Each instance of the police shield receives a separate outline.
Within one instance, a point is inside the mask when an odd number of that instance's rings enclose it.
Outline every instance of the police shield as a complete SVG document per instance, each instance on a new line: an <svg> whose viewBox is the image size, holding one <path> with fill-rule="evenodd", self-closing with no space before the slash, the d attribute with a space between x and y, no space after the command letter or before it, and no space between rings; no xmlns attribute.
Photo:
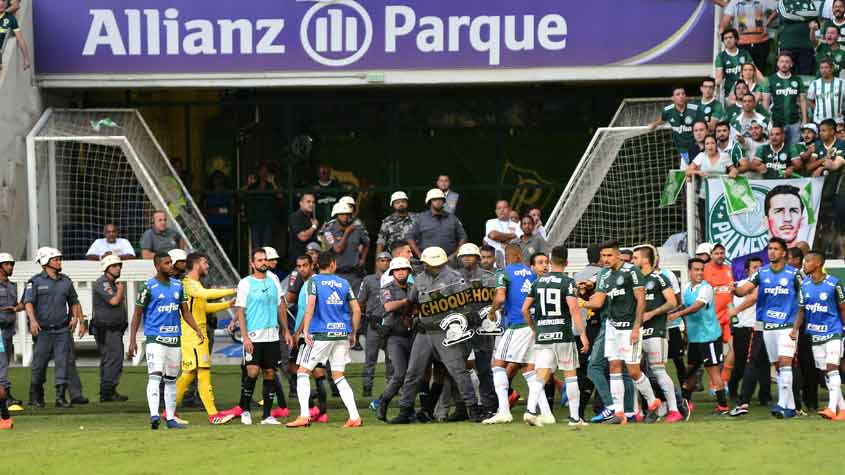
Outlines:
<svg viewBox="0 0 845 475"><path fill-rule="evenodd" d="M476 334L488 336L498 336L503 334L504 330L501 324L501 316L500 312L494 312L492 321L490 318L491 314L492 303L496 293L495 284L495 277L492 273L488 275L484 275L479 279L470 281L471 287L475 290L480 290L481 294L481 300L468 305L475 311L474 319L477 324Z"/></svg>
<svg viewBox="0 0 845 475"><path fill-rule="evenodd" d="M471 315L476 314L469 305L479 301L483 298L483 293L474 288L466 280L462 279L454 283L429 292L420 292L420 321L427 331L440 332L446 333L442 343L445 348L471 339L475 333Z"/></svg>

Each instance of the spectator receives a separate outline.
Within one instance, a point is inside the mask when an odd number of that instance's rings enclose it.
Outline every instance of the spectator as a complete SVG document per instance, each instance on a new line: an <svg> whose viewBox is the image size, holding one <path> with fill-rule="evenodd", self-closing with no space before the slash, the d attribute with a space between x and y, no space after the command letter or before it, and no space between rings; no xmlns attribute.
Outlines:
<svg viewBox="0 0 845 475"><path fill-rule="evenodd" d="M451 190L451 184L450 175L442 174L437 177L436 183L436 187L444 193L445 201L444 210L452 214L458 215L459 203L459 194Z"/></svg>
<svg viewBox="0 0 845 475"><path fill-rule="evenodd" d="M785 125L787 140L790 144L799 141L801 123L807 123L807 108L805 87L802 79L791 73L793 63L790 56L783 53L779 55L777 65L778 71L769 77L764 96L766 107L770 111L772 123L779 123Z"/></svg>
<svg viewBox="0 0 845 475"><path fill-rule="evenodd" d="M696 156L692 163L686 168L686 177L699 176L705 178L709 176L713 176L729 174L731 177L735 177L738 171L731 159L727 154L722 153L718 150L716 138L711 135L707 135L704 141L704 150Z"/></svg>
<svg viewBox="0 0 845 475"><path fill-rule="evenodd" d="M223 248L230 257L234 256L234 223L235 209L232 192L226 182L226 177L221 171L216 170L209 177L209 188L204 195L204 206L207 223Z"/></svg>
<svg viewBox="0 0 845 475"><path fill-rule="evenodd" d="M721 37L724 48L716 57L715 62L715 83L722 86L722 90L725 96L729 95L733 89L735 83L740 77L740 70L742 65L753 62L752 56L746 51L739 49L737 45L739 34L734 28L728 28L722 32Z"/></svg>
<svg viewBox="0 0 845 475"><path fill-rule="evenodd" d="M535 232L534 221L531 216L526 215L521 218L520 227L522 232L521 236L510 242L517 245L522 249L523 255L523 261L526 265L530 264L530 257L537 252L547 253L547 243L545 239Z"/></svg>
<svg viewBox="0 0 845 475"><path fill-rule="evenodd" d="M755 97L757 103L763 104L765 78L761 75L753 63L744 63L740 69L740 79L745 82L749 93L752 93ZM735 104L742 97L736 95L736 90L731 90L727 100L727 104Z"/></svg>
<svg viewBox="0 0 845 475"><path fill-rule="evenodd" d="M247 194L245 199L246 203L246 218L250 228L252 247L256 248L273 243L273 225L277 218L277 214L282 196L278 191L276 181L267 164L261 164L258 169L257 175L249 175L246 188Z"/></svg>
<svg viewBox="0 0 845 475"><path fill-rule="evenodd" d="M734 84L734 93L740 100L736 103L730 104L726 109L727 122L732 122L736 117L742 113L741 99L749 92L746 82L740 79ZM761 101L757 101L754 110L765 117L768 117L769 113L762 104Z"/></svg>
<svg viewBox="0 0 845 475"><path fill-rule="evenodd" d="M823 34L826 33L828 28L832 27L837 30L837 40L840 45L845 45L845 0L833 0L830 13L832 14L832 18L825 18L819 29ZM817 22L812 22L810 26L812 30L814 24L817 26Z"/></svg>
<svg viewBox="0 0 845 475"><path fill-rule="evenodd" d="M531 216L534 221L534 229L535 233L542 237L543 239L547 239L546 230L544 226L543 222L541 218L541 209L538 207L530 207L527 215Z"/></svg>
<svg viewBox="0 0 845 475"><path fill-rule="evenodd" d="M728 27L739 33L738 45L741 50L748 52L759 69L765 69L768 60L769 50L769 41L768 28L777 15L777 9L776 0L731 0L724 9L719 28L725 33Z"/></svg>
<svg viewBox="0 0 845 475"><path fill-rule="evenodd" d="M317 231L320 224L316 217L314 212L316 199L314 192L304 192L299 199L299 209L291 214L288 221L289 230L288 249L288 266L293 267L298 257L304 255L307 247L309 243L314 243L318 241L318 235Z"/></svg>
<svg viewBox="0 0 845 475"><path fill-rule="evenodd" d="M749 148L745 143L745 139L751 137L751 130L752 124L759 124L764 131L768 128L768 121L765 116L756 111L756 100L754 95L747 93L742 98L742 111L731 123L731 139L737 141L748 149Z"/></svg>
<svg viewBox="0 0 845 475"><path fill-rule="evenodd" d="M825 59L829 59L833 61L833 73L834 77L839 77L841 71L845 65L845 51L840 44L839 30L834 26L829 26L824 31L824 35L821 41L817 41L816 52L816 59L817 67L816 74L818 77L821 73L821 62Z"/></svg>
<svg viewBox="0 0 845 475"><path fill-rule="evenodd" d="M667 122L672 129L672 135L673 141L679 152L681 157L682 162L685 166L689 160L689 147L693 144L692 125L698 114L698 106L695 104L688 104L685 90L682 86L673 88L672 104L665 107L662 112L661 117L648 126L653 129Z"/></svg>
<svg viewBox="0 0 845 475"><path fill-rule="evenodd" d="M802 128L802 141L794 145L791 157L796 170L801 170L803 176L811 176L823 165L822 161L818 159L818 154L816 148L816 142L818 135L818 128L816 124L812 123L807 123Z"/></svg>
<svg viewBox="0 0 845 475"><path fill-rule="evenodd" d="M106 255L116 255L122 260L129 260L135 258L135 252L131 244L127 239L118 237L118 229L116 225L112 223L108 223L104 227L103 231L104 237L94 241L86 253L86 260L99 260Z"/></svg>
<svg viewBox="0 0 845 475"><path fill-rule="evenodd" d="M705 242L699 244L696 248L694 257L700 259L706 263L709 262L711 253L713 248L712 244Z"/></svg>
<svg viewBox="0 0 845 475"><path fill-rule="evenodd" d="M447 254L451 261L460 246L467 242L467 236L461 221L453 214L445 210L445 196L440 189L434 188L427 192L425 201L428 209L418 214L415 222L408 235L408 242L416 256L420 256L423 249L434 246L441 247Z"/></svg>
<svg viewBox="0 0 845 475"><path fill-rule="evenodd" d="M145 231L140 239L141 253L142 259L152 259L156 253L166 253L175 248L184 249L186 245L184 241L174 229L167 227L167 215L164 211L158 210L153 213L152 218L153 226Z"/></svg>
<svg viewBox="0 0 845 475"><path fill-rule="evenodd" d="M731 160L733 166L737 168L737 173L744 173L750 170L750 161L747 156L746 152L738 142L730 140L730 125L726 122L722 121L717 124L715 128L715 136L717 144L717 149L719 153L726 154Z"/></svg>
<svg viewBox="0 0 845 475"><path fill-rule="evenodd" d="M758 148L755 156L751 164L752 170L763 175L765 179L787 178L791 178L794 172L794 167L788 150L785 145L785 135L784 126L777 124L771 127L769 138L769 144Z"/></svg>
<svg viewBox="0 0 845 475"><path fill-rule="evenodd" d="M521 232L518 224L510 220L510 207L508 201L504 200L500 200L496 202L495 211L496 217L487 221L485 227L485 235L483 242L491 246L496 250L497 264L501 267L504 262L504 246L520 236Z"/></svg>
<svg viewBox="0 0 845 475"><path fill-rule="evenodd" d="M829 58L824 58L819 63L820 77L811 82L807 93L807 97L811 109L813 113L813 122L820 123L826 119L832 119L837 122L843 122L843 116L842 110L843 102L843 96L845 96L845 80L834 77L834 66L833 61Z"/></svg>
<svg viewBox="0 0 845 475"><path fill-rule="evenodd" d="M693 123L693 138L694 142L689 149L689 156L694 158L704 150L704 140L708 133L708 126L706 120L700 119Z"/></svg>
<svg viewBox="0 0 845 475"><path fill-rule="evenodd" d="M833 4L835 0L821 0L820 2L816 2L822 4L820 5L819 18L822 19L831 19L835 17L832 10Z"/></svg>
<svg viewBox="0 0 845 475"><path fill-rule="evenodd" d="M513 209L510 209L509 213L509 217L510 221L519 226L520 222L520 217L519 212Z"/></svg>
<svg viewBox="0 0 845 475"><path fill-rule="evenodd" d="M496 261L495 250L491 245L485 244L480 247L481 260L480 258L479 265L482 269L493 272L496 268Z"/></svg>
<svg viewBox="0 0 845 475"><path fill-rule="evenodd" d="M19 26L17 19L13 14L18 8L18 0L14 0L9 8L3 10L0 14L0 52L3 51L4 44L10 33L14 34L23 59L24 70L29 69L30 65L29 50Z"/></svg>
<svg viewBox="0 0 845 475"><path fill-rule="evenodd" d="M836 136L837 139L841 140L845 140L845 124L841 123L837 123L836 126L835 132Z"/></svg>
<svg viewBox="0 0 845 475"><path fill-rule="evenodd" d="M4 12L8 14L15 15L18 11L20 7L20 0L0 0L0 13L4 13Z"/></svg>
<svg viewBox="0 0 845 475"><path fill-rule="evenodd" d="M810 35L809 22L818 18L819 9L813 2L800 0L778 0L779 27L778 39L779 53L788 55L796 66L796 73L800 75L812 75L815 70L815 60Z"/></svg>
<svg viewBox="0 0 845 475"><path fill-rule="evenodd" d="M342 185L332 177L332 166L325 164L321 164L318 168L318 178L315 184L315 193L316 203L314 213L318 221L324 223L328 221L332 217L331 212L334 205L343 195Z"/></svg>
<svg viewBox="0 0 845 475"><path fill-rule="evenodd" d="M383 220L378 233L376 254L379 255L386 250L392 250L394 243L407 240L415 221L414 217L408 212L408 198L405 192L401 191L395 191L390 198L390 205L394 212Z"/></svg>
<svg viewBox="0 0 845 475"><path fill-rule="evenodd" d="M328 223L323 236L327 247L334 251L337 267L335 274L347 280L351 289L359 289L363 276L364 267L369 249L370 240L364 228L354 222L353 209L348 203L337 202L332 212L332 217L336 219L332 222Z"/></svg>
<svg viewBox="0 0 845 475"><path fill-rule="evenodd" d="M716 99L715 94L715 82L713 78L708 77L703 80L700 87L702 95L701 99L695 102L698 106L700 119L704 120L707 125L709 130L713 131L717 122L722 121L725 117L725 111L721 102Z"/></svg>

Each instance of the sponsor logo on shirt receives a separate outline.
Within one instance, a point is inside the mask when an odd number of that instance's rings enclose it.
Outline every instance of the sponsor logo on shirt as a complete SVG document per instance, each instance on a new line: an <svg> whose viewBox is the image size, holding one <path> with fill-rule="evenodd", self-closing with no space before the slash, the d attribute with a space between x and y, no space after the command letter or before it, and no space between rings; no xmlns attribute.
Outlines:
<svg viewBox="0 0 845 475"><path fill-rule="evenodd" d="M532 273L533 272L527 269L521 269L519 270L514 271L514 275L516 276L523 277L529 277Z"/></svg>
<svg viewBox="0 0 845 475"><path fill-rule="evenodd" d="M814 303L805 306L806 310L813 313L827 313L829 309L827 305L819 303ZM810 326L808 323L808 330Z"/></svg>
<svg viewBox="0 0 845 475"><path fill-rule="evenodd" d="M807 330L810 331L822 333L827 331L829 327L825 324L812 324L808 323L807 326Z"/></svg>
<svg viewBox="0 0 845 475"><path fill-rule="evenodd" d="M332 292L331 294L326 301L327 306L328 305L341 305L344 303L343 302L337 292Z"/></svg>
<svg viewBox="0 0 845 475"><path fill-rule="evenodd" d="M162 333L176 333L180 327L176 326L160 326L159 328L159 332Z"/></svg>
<svg viewBox="0 0 845 475"><path fill-rule="evenodd" d="M771 318L777 320L785 320L787 316L786 312L783 312L771 310L767 310L766 315Z"/></svg>
<svg viewBox="0 0 845 475"><path fill-rule="evenodd" d="M607 295L612 298L613 298L626 295L626 290L621 288L613 288Z"/></svg>
<svg viewBox="0 0 845 475"><path fill-rule="evenodd" d="M179 304L173 303L172 303L165 305L161 305L157 307L156 306L156 311L160 313L167 313L177 311L179 310Z"/></svg>
<svg viewBox="0 0 845 475"><path fill-rule="evenodd" d="M797 84L796 82L792 82L793 87L788 87L775 89L775 94L781 96L790 96L798 94Z"/></svg>

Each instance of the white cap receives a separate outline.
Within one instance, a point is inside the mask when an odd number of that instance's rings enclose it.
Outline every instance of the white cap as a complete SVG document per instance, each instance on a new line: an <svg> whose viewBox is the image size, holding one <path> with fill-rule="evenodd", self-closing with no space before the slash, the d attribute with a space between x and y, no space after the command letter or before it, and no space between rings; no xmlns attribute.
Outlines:
<svg viewBox="0 0 845 475"><path fill-rule="evenodd" d="M436 246L432 246L425 249L422 253L420 260L424 263L430 266L435 267L441 266L445 264L448 260L446 252L441 248Z"/></svg>
<svg viewBox="0 0 845 475"><path fill-rule="evenodd" d="M14 258L11 254L7 253L0 253L0 264L8 262L15 263L15 259Z"/></svg>
<svg viewBox="0 0 845 475"><path fill-rule="evenodd" d="M268 246L264 246L263 249L266 255L266 259L269 260L278 260L279 256L275 248Z"/></svg>
<svg viewBox="0 0 845 475"><path fill-rule="evenodd" d="M476 244L470 243L464 243L459 249L457 255L458 257L472 255L476 256L481 257L480 250Z"/></svg>
<svg viewBox="0 0 845 475"><path fill-rule="evenodd" d="M342 196L337 202L337 203L341 203L351 205L349 206L355 207L356 205L356 199L351 196Z"/></svg>
<svg viewBox="0 0 845 475"><path fill-rule="evenodd" d="M436 199L444 199L445 201L445 196L443 192L439 189L437 188L433 188L428 191L426 195L425 203L428 204L431 200Z"/></svg>
<svg viewBox="0 0 845 475"><path fill-rule="evenodd" d="M338 202L333 205L331 216L334 217L340 214L352 214L353 212L351 206L345 203Z"/></svg>
<svg viewBox="0 0 845 475"><path fill-rule="evenodd" d="M53 258L62 256L61 251L55 248L49 247L43 247L38 249L36 253L36 260L41 266L46 266L49 261Z"/></svg>
<svg viewBox="0 0 845 475"><path fill-rule="evenodd" d="M100 262L100 266L101 272L105 272L107 269L113 265L122 265L121 259L117 255L112 254L104 256Z"/></svg>
<svg viewBox="0 0 845 475"><path fill-rule="evenodd" d="M696 255L701 254L711 254L713 247L713 245L707 242L699 244L696 248L695 253Z"/></svg>
<svg viewBox="0 0 845 475"><path fill-rule="evenodd" d="M187 261L187 254L184 250L176 248L178 249L173 249L168 252L168 254L174 264L179 261Z"/></svg>
<svg viewBox="0 0 845 475"><path fill-rule="evenodd" d="M406 193L402 191L397 191L391 194L389 205L392 206L395 201L405 199L403 200L408 200L408 197Z"/></svg>
<svg viewBox="0 0 845 475"><path fill-rule="evenodd" d="M811 123L805 123L801 128L802 132L804 130L810 130L817 134L818 134L818 127L815 123L809 122Z"/></svg>
<svg viewBox="0 0 845 475"><path fill-rule="evenodd" d="M412 270L410 263L407 258L401 257L397 257L392 260L388 269L388 274L392 275L393 271L401 269L405 269Z"/></svg>

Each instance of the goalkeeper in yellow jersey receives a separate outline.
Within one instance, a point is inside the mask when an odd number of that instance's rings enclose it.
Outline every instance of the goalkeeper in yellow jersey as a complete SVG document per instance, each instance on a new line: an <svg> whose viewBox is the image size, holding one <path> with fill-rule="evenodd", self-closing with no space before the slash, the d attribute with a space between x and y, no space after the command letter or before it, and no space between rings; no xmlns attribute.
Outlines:
<svg viewBox="0 0 845 475"><path fill-rule="evenodd" d="M211 424L225 424L235 416L227 411L218 411L216 407L211 382L211 358L208 340L199 341L192 332L184 332L181 342L182 358L182 372L177 381L177 406L181 404L183 397L194 379L198 379L198 392ZM220 299L235 294L236 289L205 289L199 280L207 276L209 271L207 255L197 252L187 255L186 266L187 273L182 281L187 299L188 306L202 333L207 334L207 313L212 313L230 308L233 304L233 300L209 304L208 300Z"/></svg>

